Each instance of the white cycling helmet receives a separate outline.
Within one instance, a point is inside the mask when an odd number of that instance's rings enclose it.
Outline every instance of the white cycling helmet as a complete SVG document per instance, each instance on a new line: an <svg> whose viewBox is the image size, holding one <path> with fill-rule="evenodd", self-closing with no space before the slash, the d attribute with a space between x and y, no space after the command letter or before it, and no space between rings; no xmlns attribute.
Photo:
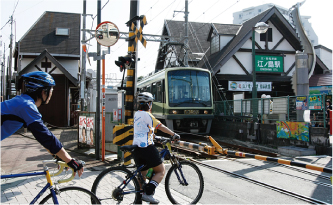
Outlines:
<svg viewBox="0 0 333 205"><path fill-rule="evenodd" d="M138 102L144 102L148 103L149 102L153 102L154 100L154 98L152 94L148 92L144 92L139 94L138 95Z"/></svg>

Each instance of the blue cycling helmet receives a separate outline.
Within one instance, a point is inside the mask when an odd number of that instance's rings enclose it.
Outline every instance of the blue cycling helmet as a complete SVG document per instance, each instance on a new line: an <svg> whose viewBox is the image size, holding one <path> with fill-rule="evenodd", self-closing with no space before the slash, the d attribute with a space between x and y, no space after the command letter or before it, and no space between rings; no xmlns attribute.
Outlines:
<svg viewBox="0 0 333 205"><path fill-rule="evenodd" d="M33 92L40 88L46 88L51 87L56 85L54 80L52 76L49 74L45 72L39 71L36 71L28 73L22 75L23 79L26 89L27 92Z"/></svg>

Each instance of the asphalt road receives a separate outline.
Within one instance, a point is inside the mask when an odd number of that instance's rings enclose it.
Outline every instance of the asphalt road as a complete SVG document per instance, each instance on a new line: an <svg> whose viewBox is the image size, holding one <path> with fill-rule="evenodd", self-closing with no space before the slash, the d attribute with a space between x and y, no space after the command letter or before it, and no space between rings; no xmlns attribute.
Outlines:
<svg viewBox="0 0 333 205"><path fill-rule="evenodd" d="M332 204L332 187L330 180L324 180L318 177L282 167L274 163L270 163L253 159L243 159L231 160L221 159L219 160L203 160L203 162L228 171L249 177L299 194L318 199L328 204ZM202 204L307 204L301 200L235 177L200 166L199 167L203 174L205 183L205 187L203 195L199 203ZM51 158L50 154L34 139L20 135L14 135L2 141L1 142L1 174L16 173L38 171L42 170L41 162L42 160ZM1 189L1 203L5 204L16 203L29 203L33 197L41 189L40 184L44 177L28 177L20 180L2 180ZM86 165L85 172L81 178L76 177L71 183L71 185L78 185L90 189L94 180L101 171L113 163L108 161L104 162L76 151L67 150L72 156L86 161ZM332 158L327 156L308 156L291 159L308 163L332 168ZM161 204L170 204L164 190L164 181L158 187L155 195L161 202ZM66 139L61 130L55 130L54 133L61 139ZM309 170L315 174L329 176L328 174ZM328 184L324 186L321 184Z"/></svg>

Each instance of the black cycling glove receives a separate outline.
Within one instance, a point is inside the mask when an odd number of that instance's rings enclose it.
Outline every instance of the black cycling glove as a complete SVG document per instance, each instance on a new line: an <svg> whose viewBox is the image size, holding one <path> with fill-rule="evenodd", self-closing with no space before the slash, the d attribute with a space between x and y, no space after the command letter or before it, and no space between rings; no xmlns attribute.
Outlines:
<svg viewBox="0 0 333 205"><path fill-rule="evenodd" d="M80 160L77 160L74 158L73 157L71 161L67 163L68 166L74 170L74 172L78 171L79 170L83 167L83 165Z"/></svg>
<svg viewBox="0 0 333 205"><path fill-rule="evenodd" d="M175 133L172 137L173 142L174 141L176 141L180 140L180 135L179 135Z"/></svg>

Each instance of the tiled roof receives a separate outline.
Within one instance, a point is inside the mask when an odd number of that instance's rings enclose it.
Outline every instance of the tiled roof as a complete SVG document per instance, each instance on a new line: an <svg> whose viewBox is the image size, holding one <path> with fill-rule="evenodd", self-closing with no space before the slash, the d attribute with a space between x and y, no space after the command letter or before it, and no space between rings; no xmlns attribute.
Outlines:
<svg viewBox="0 0 333 205"><path fill-rule="evenodd" d="M232 24L221 24L213 23L212 25L214 26L218 33L218 34L223 35L236 35L239 30L241 26L242 25Z"/></svg>
<svg viewBox="0 0 333 205"><path fill-rule="evenodd" d="M210 43L206 41L208 34L210 26L210 23L189 22L188 25L188 43L190 50L189 56L189 60L195 61L197 57L198 58L199 58L203 57L194 53L203 53L209 48L210 44ZM165 20L166 24L168 28L168 35L172 36L173 38L178 40L179 42L183 39L185 31L184 25L184 21L179 21ZM177 47L177 51L179 54L180 50L180 48L178 45Z"/></svg>
<svg viewBox="0 0 333 205"><path fill-rule="evenodd" d="M312 75L310 79L309 80L309 86L312 87L317 86L321 86L332 85L332 72L328 72L330 73L320 74Z"/></svg>
<svg viewBox="0 0 333 205"><path fill-rule="evenodd" d="M72 13L54 12L46 11L27 32L21 39L20 42L19 49L21 53L42 53L46 48L50 54L74 55L80 55L80 35L81 15L79 14ZM55 35L56 27L66 28L70 28L70 32L69 36L65 36Z"/></svg>

